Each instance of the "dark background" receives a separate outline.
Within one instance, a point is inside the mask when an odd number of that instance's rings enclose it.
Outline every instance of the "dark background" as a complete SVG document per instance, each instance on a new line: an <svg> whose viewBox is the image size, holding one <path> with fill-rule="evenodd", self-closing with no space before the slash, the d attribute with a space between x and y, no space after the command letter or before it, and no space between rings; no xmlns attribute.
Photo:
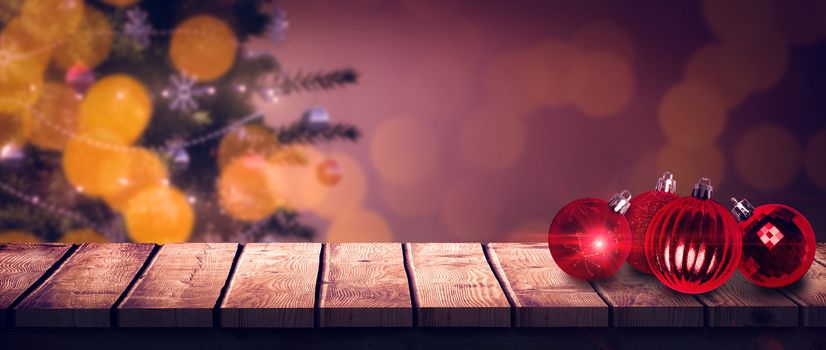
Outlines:
<svg viewBox="0 0 826 350"><path fill-rule="evenodd" d="M716 199L729 208L728 197L747 198L754 204L783 203L799 209L811 220L820 241L826 240L826 129L823 122L826 109L826 1L569 1L349 0L289 0L280 2L291 22L286 43L275 47L261 40L252 47L273 51L286 68L332 68L350 64L363 74L359 86L333 93L292 97L275 104L260 104L274 125L291 121L311 104L327 107L334 121L355 123L363 129L364 137L358 144L331 144L328 154L340 160L345 173L341 184L329 191L302 184L295 196L305 198L307 212L321 231L318 241L469 241L544 240L551 217L566 203L579 197L608 197L626 187L636 194L649 190L665 169L676 173L679 194L687 195L699 176L712 177Z"/></svg>

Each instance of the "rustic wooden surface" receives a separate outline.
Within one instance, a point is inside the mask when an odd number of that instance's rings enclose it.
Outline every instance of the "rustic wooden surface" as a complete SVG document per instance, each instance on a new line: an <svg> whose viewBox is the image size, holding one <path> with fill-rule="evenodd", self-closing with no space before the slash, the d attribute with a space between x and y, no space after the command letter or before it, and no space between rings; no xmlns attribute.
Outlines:
<svg viewBox="0 0 826 350"><path fill-rule="evenodd" d="M319 295L319 326L324 327L411 327L413 320L411 299L407 276L404 267L403 245L396 243L349 243L347 244L325 244L323 272Z"/></svg>
<svg viewBox="0 0 826 350"><path fill-rule="evenodd" d="M798 326L799 320L798 306L792 301L784 296L777 290L760 287L748 282L738 271L722 286L710 292L697 295L698 300L707 306L707 319L706 326L713 327L741 327L746 326L769 327L787 327Z"/></svg>
<svg viewBox="0 0 826 350"><path fill-rule="evenodd" d="M314 308L319 266L319 258L322 245L318 243L252 243L244 246L225 298L220 311L220 324L224 327L314 327Z"/></svg>
<svg viewBox="0 0 826 350"><path fill-rule="evenodd" d="M816 258L821 264L826 265L826 243L818 243L817 246L816 254Z"/></svg>
<svg viewBox="0 0 826 350"><path fill-rule="evenodd" d="M522 327L608 327L608 307L588 282L575 279L569 276L556 266L550 254L547 243L489 243L487 247L490 261L506 292L515 307L514 326Z"/></svg>
<svg viewBox="0 0 826 350"><path fill-rule="evenodd" d="M826 267L815 262L804 277L796 283L780 289L783 294L791 299L800 306L801 318L801 326L810 327L826 327Z"/></svg>
<svg viewBox="0 0 826 350"><path fill-rule="evenodd" d="M612 324L617 327L703 327L704 307L691 296L673 291L660 283L653 276L644 274L626 264L612 277L604 280L593 282L595 289L608 303L611 309L612 317Z"/></svg>
<svg viewBox="0 0 826 350"><path fill-rule="evenodd" d="M418 309L418 325L425 327L506 327L511 325L510 316L510 304L490 267L480 244L474 243L407 243L406 248L408 256L407 261L411 276L415 304Z"/></svg>
<svg viewBox="0 0 826 350"><path fill-rule="evenodd" d="M572 279L557 268L544 243L443 244L339 244L285 243L236 245L237 244L195 244L143 245L139 244L30 245L0 244L0 314L9 326L30 327L94 326L155 327L409 327L415 325L427 327L605 327L735 327L826 327L826 267L821 260L826 246L820 244L818 260L798 283L781 289L765 289L749 283L738 274L716 291L696 296L677 293L626 265L613 278L589 283Z"/></svg>
<svg viewBox="0 0 826 350"><path fill-rule="evenodd" d="M90 243L81 246L39 287L30 294L14 309L16 326L29 327L110 327L110 310L144 264L154 246L150 244L100 244Z"/></svg>
<svg viewBox="0 0 826 350"><path fill-rule="evenodd" d="M69 251L72 245L56 244L0 244L0 311L0 327L6 326L10 319L7 315L6 309L10 307L54 265Z"/></svg>
<svg viewBox="0 0 826 350"><path fill-rule="evenodd" d="M221 290L225 284L237 250L238 244L222 243L194 243L192 244L168 244L163 246L154 258L146 271L139 279L118 308L118 325L122 327L213 327L213 310L218 300Z"/></svg>

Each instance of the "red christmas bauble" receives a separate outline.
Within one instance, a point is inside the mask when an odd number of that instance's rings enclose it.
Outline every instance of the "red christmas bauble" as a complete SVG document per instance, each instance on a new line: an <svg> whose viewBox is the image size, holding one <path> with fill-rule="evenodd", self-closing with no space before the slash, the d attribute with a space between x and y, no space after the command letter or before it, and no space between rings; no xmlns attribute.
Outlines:
<svg viewBox="0 0 826 350"><path fill-rule="evenodd" d="M71 87L75 92L82 95L95 83L95 75L89 68L82 64L76 64L67 70L64 78L67 85Z"/></svg>
<svg viewBox="0 0 826 350"><path fill-rule="evenodd" d="M645 245L645 253L653 275L670 289L685 293L696 294L711 291L726 282L735 272L740 261L742 249L741 230L733 216L721 205L710 199L712 188L708 179L704 178L695 187L692 196L680 198L667 204L655 214L647 229Z"/></svg>
<svg viewBox="0 0 826 350"><path fill-rule="evenodd" d="M553 219L548 234L549 249L554 260L561 270L576 278L588 280L602 279L613 275L625 261L630 250L631 238L628 223L622 213L627 209L630 193L625 197L614 196L610 203L598 198L586 198L573 201L562 208Z"/></svg>
<svg viewBox="0 0 826 350"><path fill-rule="evenodd" d="M657 211L670 202L680 198L676 193L676 184L671 173L667 172L657 181L655 189L636 196L631 200L631 205L625 215L630 227L632 240L631 250L627 260L630 265L636 269L647 274L651 274L651 270L648 264L645 253L644 246L646 231L649 223Z"/></svg>
<svg viewBox="0 0 826 350"><path fill-rule="evenodd" d="M342 172L340 166L335 160L329 159L317 165L316 171L320 182L325 185L330 186L334 186L340 181L342 176Z"/></svg>
<svg viewBox="0 0 826 350"><path fill-rule="evenodd" d="M784 287L797 281L805 274L813 263L816 247L816 239L812 227L808 221L801 213L790 207L784 205L774 204L762 205L755 209L746 200L739 202L732 198L736 205L732 211L738 219L741 219L743 250L739 270L748 280L760 286L772 288Z"/></svg>

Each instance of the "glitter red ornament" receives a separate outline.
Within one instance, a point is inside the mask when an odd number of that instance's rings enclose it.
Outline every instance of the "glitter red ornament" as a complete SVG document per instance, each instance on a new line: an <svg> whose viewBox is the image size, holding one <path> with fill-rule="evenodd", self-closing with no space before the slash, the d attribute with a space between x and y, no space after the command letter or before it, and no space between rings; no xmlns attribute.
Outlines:
<svg viewBox="0 0 826 350"><path fill-rule="evenodd" d="M556 264L566 273L576 278L588 280L602 279L613 275L625 261L630 251L631 239L628 222L623 215L630 205L631 194L627 190L613 196L610 201L594 198L586 198L573 201L564 206L553 218L548 234L549 249Z"/></svg>
<svg viewBox="0 0 826 350"><path fill-rule="evenodd" d="M89 68L82 64L77 64L67 69L65 76L65 83L73 89L77 93L82 95L95 83L95 75Z"/></svg>
<svg viewBox="0 0 826 350"><path fill-rule="evenodd" d="M631 205L625 215L630 227L632 240L631 250L627 260L630 265L636 269L647 274L651 274L651 270L648 264L645 254L644 245L647 227L656 212L670 202L680 198L676 193L676 182L673 176L670 172L666 172L658 179L654 190L643 193L634 197L631 201Z"/></svg>
<svg viewBox="0 0 826 350"><path fill-rule="evenodd" d="M767 204L755 208L746 200L738 201L732 197L734 206L731 211L740 223L743 233L743 250L739 270L748 280L760 286L772 288L784 287L797 281L805 274L813 263L816 247L816 240L812 227L808 221L801 213L790 207L778 204Z"/></svg>
<svg viewBox="0 0 826 350"><path fill-rule="evenodd" d="M735 273L740 261L742 249L741 230L733 216L721 205L710 199L713 189L708 178L702 178L695 186L691 196L678 199L669 203L656 213L647 229L645 247L646 256L653 275L660 281L671 289L685 293L696 294L710 291L722 285Z"/></svg>
<svg viewBox="0 0 826 350"><path fill-rule="evenodd" d="M328 186L333 186L337 184L341 179L342 175L341 169L337 161L330 159L328 159L318 165L316 169L317 175L321 183Z"/></svg>

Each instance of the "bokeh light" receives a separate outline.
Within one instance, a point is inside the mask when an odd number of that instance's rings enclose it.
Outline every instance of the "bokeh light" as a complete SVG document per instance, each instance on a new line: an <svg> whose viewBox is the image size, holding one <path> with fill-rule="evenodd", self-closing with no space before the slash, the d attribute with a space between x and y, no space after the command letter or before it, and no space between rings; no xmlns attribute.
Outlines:
<svg viewBox="0 0 826 350"><path fill-rule="evenodd" d="M489 240L496 236L502 210L502 204L497 194L498 190L492 186L486 186L483 182L473 179L467 179L458 182L444 192L441 204L441 214L442 220L447 229L452 241L473 242Z"/></svg>
<svg viewBox="0 0 826 350"><path fill-rule="evenodd" d="M419 120L409 117L399 117L384 121L373 134L370 146L371 159L375 168L384 181L400 184L408 184L423 181L433 174L437 166L439 150L438 140L434 131L426 124Z"/></svg>
<svg viewBox="0 0 826 350"><path fill-rule="evenodd" d="M199 81L208 81L218 78L231 68L235 60L238 43L235 35L224 20L208 15L197 15L187 19L178 26L173 33L169 48L169 54L173 64L181 73Z"/></svg>
<svg viewBox="0 0 826 350"><path fill-rule="evenodd" d="M420 217L435 212L438 208L439 198L434 198L433 194L439 191L434 187L439 186L438 181L443 181L440 179L435 182L429 182L425 184L401 185L384 182L380 184L379 189L383 202L390 210L399 215L406 217Z"/></svg>
<svg viewBox="0 0 826 350"><path fill-rule="evenodd" d="M752 42L759 41L765 32L772 30L775 21L772 7L771 0L701 0L702 10L706 23L716 37L728 42Z"/></svg>
<svg viewBox="0 0 826 350"><path fill-rule="evenodd" d="M806 173L813 184L814 184L822 190L826 192L826 161L824 161L824 155L826 155L826 129L821 129L812 137L808 143L805 155L805 167Z"/></svg>
<svg viewBox="0 0 826 350"><path fill-rule="evenodd" d="M723 44L717 43L713 43L702 47L692 54L685 69L685 78L688 82L701 85L705 88L714 91L722 101L725 107L731 108L741 103L753 90L745 84L729 81L730 76L725 70L723 62Z"/></svg>
<svg viewBox="0 0 826 350"><path fill-rule="evenodd" d="M301 186L307 205L315 213L325 218L335 218L362 205L367 197L368 186L364 168L357 159L343 152L331 152L328 157L338 162L342 173L342 179L336 186L330 186L322 185L314 175L303 176ZM315 171L312 166L308 168L311 173Z"/></svg>
<svg viewBox="0 0 826 350"><path fill-rule="evenodd" d="M94 68L104 60L109 54L112 43L113 32L107 17L99 11L87 5L84 9L83 17L76 30L63 44L58 46L54 52L54 59L56 64L63 69L68 69L77 64L82 64L87 67Z"/></svg>
<svg viewBox="0 0 826 350"><path fill-rule="evenodd" d="M44 85L41 96L27 115L27 129L28 139L36 146L49 150L62 150L70 138L76 133L78 123L80 101L73 89L66 85L53 82L49 82Z"/></svg>
<svg viewBox="0 0 826 350"><path fill-rule="evenodd" d="M772 9L775 16L775 24L778 29L784 36L787 42L792 45L806 45L814 43L820 40L826 26L826 2L819 0L797 0L793 1L781 0L774 0Z"/></svg>
<svg viewBox="0 0 826 350"><path fill-rule="evenodd" d="M630 63L617 54L596 51L588 53L583 53L575 63L572 70L573 77L570 82L570 88L573 102L577 108L589 116L599 118L612 116L624 110L630 102L634 94L634 79Z"/></svg>
<svg viewBox="0 0 826 350"><path fill-rule="evenodd" d="M65 232L57 242L66 243L72 243L76 244L83 243L107 243L111 241L105 237L105 236L91 229L87 228L83 228Z"/></svg>
<svg viewBox="0 0 826 350"><path fill-rule="evenodd" d="M802 157L800 143L792 133L775 125L760 125L747 130L739 139L735 148L734 162L739 175L745 182L755 188L765 191L775 191L784 188L793 180L799 169Z"/></svg>
<svg viewBox="0 0 826 350"><path fill-rule="evenodd" d="M615 22L603 20L599 20L590 22L578 30L574 35L571 42L580 50L587 53L594 52L608 52L616 54L620 56L627 62L633 62L635 55L633 41L630 34L621 26Z"/></svg>
<svg viewBox="0 0 826 350"><path fill-rule="evenodd" d="M42 242L38 237L29 232L22 231L16 230L7 230L5 231L0 231L0 243L38 243Z"/></svg>
<svg viewBox="0 0 826 350"><path fill-rule="evenodd" d="M723 70L730 82L737 84L741 88L753 91L763 91L775 85L786 74L789 58L789 52L785 42L779 33L773 31L765 33L761 40L728 44L722 47L722 58Z"/></svg>
<svg viewBox="0 0 826 350"><path fill-rule="evenodd" d="M668 89L658 109L658 115L661 128L667 137L674 143L687 148L699 148L711 145L722 133L726 123L726 107L722 100L715 91L698 82L683 82Z"/></svg>
<svg viewBox="0 0 826 350"><path fill-rule="evenodd" d="M573 66L578 58L579 52L576 47L566 42L555 39L548 39L530 49L522 66L514 68L520 69L521 84L528 87L524 92L532 99L531 103L555 107L569 103L571 98L569 88L573 74Z"/></svg>
<svg viewBox="0 0 826 350"><path fill-rule="evenodd" d="M525 126L521 120L505 115L499 115L495 110L488 110L471 116L465 119L458 136L459 142L459 151L462 157L471 164L483 169L492 170L507 168L515 162L524 151L525 143Z"/></svg>
<svg viewBox="0 0 826 350"><path fill-rule="evenodd" d="M351 211L340 214L333 221L329 229L326 241L335 243L346 242L390 242L394 241L394 236L386 220L380 215L373 211L361 209Z"/></svg>

